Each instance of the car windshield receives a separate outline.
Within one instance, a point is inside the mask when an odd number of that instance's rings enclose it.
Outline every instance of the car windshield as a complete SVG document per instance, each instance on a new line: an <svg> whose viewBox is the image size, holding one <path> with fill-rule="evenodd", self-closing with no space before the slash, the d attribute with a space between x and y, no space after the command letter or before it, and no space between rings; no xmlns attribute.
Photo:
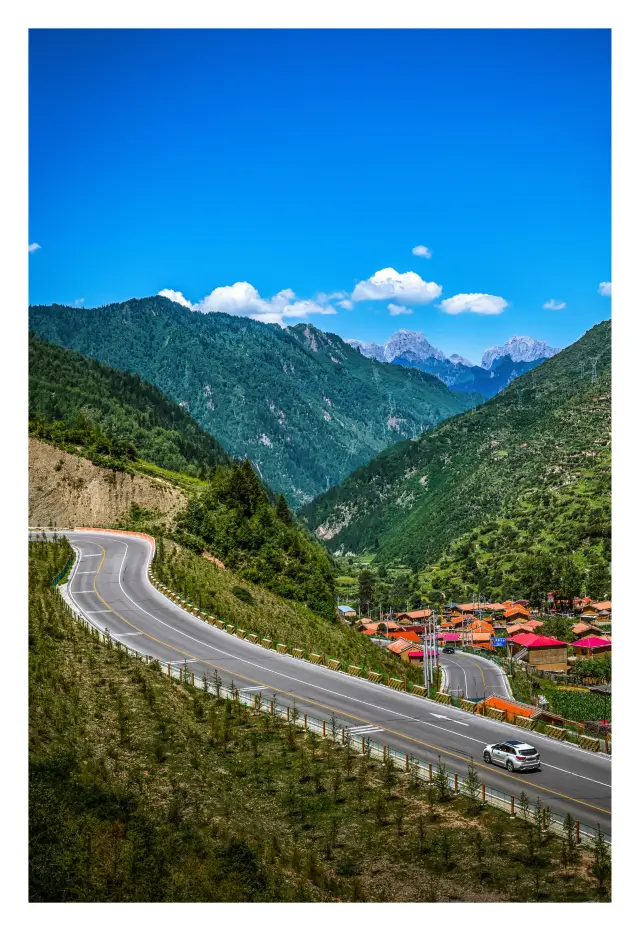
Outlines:
<svg viewBox="0 0 640 931"><path fill-rule="evenodd" d="M537 751L533 748L528 748L530 749L518 749L518 751L519 755L528 756L530 756L537 755Z"/></svg>

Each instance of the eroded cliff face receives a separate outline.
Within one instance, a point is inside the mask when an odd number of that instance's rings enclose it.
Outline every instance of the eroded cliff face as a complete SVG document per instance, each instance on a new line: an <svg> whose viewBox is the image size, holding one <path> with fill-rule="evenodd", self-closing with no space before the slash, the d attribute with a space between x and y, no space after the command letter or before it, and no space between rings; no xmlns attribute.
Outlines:
<svg viewBox="0 0 640 931"><path fill-rule="evenodd" d="M53 527L98 526L111 527L127 517L133 504L163 516L166 522L170 522L174 514L186 504L186 498L180 490L159 479L116 472L96 466L88 460L65 452L39 440L29 437L29 525Z"/></svg>

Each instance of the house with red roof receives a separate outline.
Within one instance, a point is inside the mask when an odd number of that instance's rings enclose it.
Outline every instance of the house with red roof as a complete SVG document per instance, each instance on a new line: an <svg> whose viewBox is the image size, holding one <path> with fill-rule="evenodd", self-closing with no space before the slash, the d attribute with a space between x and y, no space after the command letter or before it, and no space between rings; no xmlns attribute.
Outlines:
<svg viewBox="0 0 640 931"><path fill-rule="evenodd" d="M432 616L432 610L427 608L427 609L418 610L414 611L400 612L395 615L397 622L402 625L410 625L424 621Z"/></svg>
<svg viewBox="0 0 640 931"><path fill-rule="evenodd" d="M611 656L612 648L611 640L602 636L588 636L573 642L572 646L577 656L594 658L606 656Z"/></svg>
<svg viewBox="0 0 640 931"><path fill-rule="evenodd" d="M568 668L568 644L551 637L546 637L533 633L516 635L508 639L507 644L509 659L521 659L526 663L542 670L566 672Z"/></svg>
<svg viewBox="0 0 640 931"><path fill-rule="evenodd" d="M579 637L586 637L591 635L600 636L602 635L602 630L594 624L580 621L572 626L572 633Z"/></svg>
<svg viewBox="0 0 640 931"><path fill-rule="evenodd" d="M530 617L530 613L527 607L516 603L507 607L503 615L504 619L507 623L513 623L517 621L522 621L527 622Z"/></svg>

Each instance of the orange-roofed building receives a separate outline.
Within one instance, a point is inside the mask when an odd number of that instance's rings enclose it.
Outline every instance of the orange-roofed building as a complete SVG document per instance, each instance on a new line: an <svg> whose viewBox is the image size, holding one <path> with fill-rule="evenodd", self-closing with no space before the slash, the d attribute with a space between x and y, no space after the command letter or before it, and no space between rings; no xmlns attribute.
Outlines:
<svg viewBox="0 0 640 931"><path fill-rule="evenodd" d="M592 635L601 636L601 630L594 624L582 622L581 621L572 626L572 631L576 636L581 637Z"/></svg>
<svg viewBox="0 0 640 931"><path fill-rule="evenodd" d="M528 623L519 622L514 624L507 626L507 636L511 637L519 634L526 633L533 633L533 627Z"/></svg>
<svg viewBox="0 0 640 931"><path fill-rule="evenodd" d="M401 639L396 639L391 643L387 645L386 649L391 653L400 656L406 651L415 649L415 644L411 641L400 638Z"/></svg>
<svg viewBox="0 0 640 931"><path fill-rule="evenodd" d="M388 634L390 639L402 639L416 643L422 642L423 638L416 632L410 629L405 629Z"/></svg>
<svg viewBox="0 0 640 931"><path fill-rule="evenodd" d="M514 604L506 609L504 613L504 619L509 623L520 620L527 622L529 620L530 614L529 610L525 607L517 604Z"/></svg>
<svg viewBox="0 0 640 931"><path fill-rule="evenodd" d="M370 622L368 623L362 623L357 627L358 631L367 635L373 635L377 633L379 625L377 622Z"/></svg>
<svg viewBox="0 0 640 931"><path fill-rule="evenodd" d="M431 609L423 609L419 610L406 612L400 612L396 614L396 619L399 624L409 624L418 623L431 617L432 613Z"/></svg>

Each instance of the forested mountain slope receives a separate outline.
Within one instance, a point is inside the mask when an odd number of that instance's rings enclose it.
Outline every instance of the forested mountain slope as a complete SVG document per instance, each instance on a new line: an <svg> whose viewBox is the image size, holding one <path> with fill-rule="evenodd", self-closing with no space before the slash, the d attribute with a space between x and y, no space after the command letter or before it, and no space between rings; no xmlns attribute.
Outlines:
<svg viewBox="0 0 640 931"><path fill-rule="evenodd" d="M30 327L43 338L71 348L120 369L137 373L187 410L204 429L211 432L232 455L254 461L265 481L298 506L337 482L396 440L414 435L471 406L478 398L450 391L441 381L425 373L368 359L337 337L304 324L286 329L220 313L206 314L191 311L160 296L92 309L80 309L56 305L30 307Z"/></svg>
<svg viewBox="0 0 640 931"><path fill-rule="evenodd" d="M574 344L515 381L500 395L475 410L455 417L417 439L396 445L353 474L342 485L323 494L301 512L311 529L334 551L375 552L377 561L407 563L416 568L439 564L430 574L434 589L448 586L447 601L457 589L509 595L503 588L525 587L539 594L544 586L563 588L607 589L608 581L610 523L611 329L608 321L595 326ZM590 359L597 359L597 377L592 381Z"/></svg>
<svg viewBox="0 0 640 931"><path fill-rule="evenodd" d="M131 458L136 455L164 468L195 475L230 462L230 458L213 436L201 428L186 411L163 395L156 387L141 380L139 376L108 367L71 350L44 341L34 334L29 335L29 414L31 433L61 445L82 445L106 456L122 453Z"/></svg>

